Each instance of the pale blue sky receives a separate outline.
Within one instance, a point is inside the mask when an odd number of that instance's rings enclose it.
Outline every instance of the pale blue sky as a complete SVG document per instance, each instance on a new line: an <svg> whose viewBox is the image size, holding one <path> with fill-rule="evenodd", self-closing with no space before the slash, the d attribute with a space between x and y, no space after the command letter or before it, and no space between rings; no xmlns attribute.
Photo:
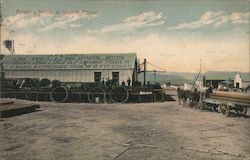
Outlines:
<svg viewBox="0 0 250 160"><path fill-rule="evenodd" d="M148 58L152 63L157 64L169 71L197 71L199 68L199 59L202 59L204 71L212 70L239 71L249 71L249 14L250 0L179 0L175 1L159 0L110 1L106 0L101 1L71 0L3 0L2 7L2 14L4 18L3 39L14 39L16 42L16 54L31 54L42 53L47 54L51 53L55 54L60 53L103 53L136 52L139 58ZM52 14L43 15L36 14L40 11L50 11ZM75 15L69 14L63 14L64 10L73 11ZM19 14L24 11L31 11L31 14ZM61 12L56 16L56 10Z"/></svg>

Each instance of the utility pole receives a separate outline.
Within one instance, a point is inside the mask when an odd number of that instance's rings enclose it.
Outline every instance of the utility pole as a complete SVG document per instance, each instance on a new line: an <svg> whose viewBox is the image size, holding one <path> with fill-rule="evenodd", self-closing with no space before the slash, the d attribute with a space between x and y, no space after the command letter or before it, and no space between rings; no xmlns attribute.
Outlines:
<svg viewBox="0 0 250 160"><path fill-rule="evenodd" d="M154 70L154 84L156 84L156 70Z"/></svg>
<svg viewBox="0 0 250 160"><path fill-rule="evenodd" d="M145 58L143 63L144 69L144 80L143 84L145 87L146 83L146 66L147 60Z"/></svg>

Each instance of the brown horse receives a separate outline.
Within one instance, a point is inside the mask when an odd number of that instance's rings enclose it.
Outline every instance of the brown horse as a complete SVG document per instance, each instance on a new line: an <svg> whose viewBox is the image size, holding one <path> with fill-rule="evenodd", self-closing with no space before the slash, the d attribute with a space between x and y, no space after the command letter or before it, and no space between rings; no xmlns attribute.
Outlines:
<svg viewBox="0 0 250 160"><path fill-rule="evenodd" d="M187 99L187 94L186 90L183 90L179 88L177 89L177 93L179 105L181 105L181 103L182 101L184 105L185 104Z"/></svg>
<svg viewBox="0 0 250 160"><path fill-rule="evenodd" d="M180 105L182 101L184 105L186 105L188 100L190 101L190 106L195 106L198 102L200 97L200 93L196 90L192 91L187 90L183 90L179 88L177 90L178 101Z"/></svg>

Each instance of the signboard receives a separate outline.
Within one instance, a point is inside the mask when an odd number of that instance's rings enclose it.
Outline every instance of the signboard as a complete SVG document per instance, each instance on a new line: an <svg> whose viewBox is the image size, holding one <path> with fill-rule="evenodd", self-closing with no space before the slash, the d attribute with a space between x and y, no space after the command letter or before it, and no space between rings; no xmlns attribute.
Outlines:
<svg viewBox="0 0 250 160"><path fill-rule="evenodd" d="M136 54L109 54L111 55L103 54L98 54L100 55L92 54L94 55L88 54L79 54L75 55L13 55L5 56L3 60L4 69L11 69L16 70L21 69L19 70L26 69L38 69L36 70L45 69L133 69L134 67L135 62L136 58Z"/></svg>

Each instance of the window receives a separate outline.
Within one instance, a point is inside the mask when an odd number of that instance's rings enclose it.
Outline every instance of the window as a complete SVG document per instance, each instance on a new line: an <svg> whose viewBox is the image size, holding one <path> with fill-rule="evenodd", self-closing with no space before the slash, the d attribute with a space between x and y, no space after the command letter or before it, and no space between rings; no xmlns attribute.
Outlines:
<svg viewBox="0 0 250 160"><path fill-rule="evenodd" d="M119 84L119 72L112 72L112 77L113 83L118 84Z"/></svg>
<svg viewBox="0 0 250 160"><path fill-rule="evenodd" d="M96 82L100 82L101 80L101 72L94 72L94 81Z"/></svg>

